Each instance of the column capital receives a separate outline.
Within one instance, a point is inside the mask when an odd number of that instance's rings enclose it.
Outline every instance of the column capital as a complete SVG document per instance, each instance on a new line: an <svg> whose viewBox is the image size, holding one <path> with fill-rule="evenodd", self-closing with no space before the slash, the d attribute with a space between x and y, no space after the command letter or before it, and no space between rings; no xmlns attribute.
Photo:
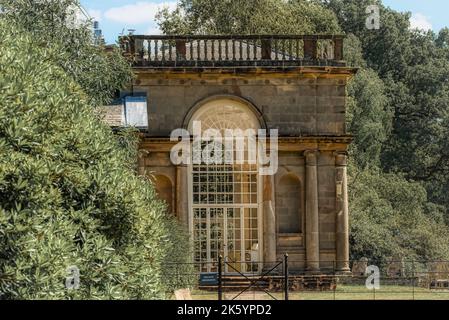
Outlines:
<svg viewBox="0 0 449 320"><path fill-rule="evenodd" d="M315 166L317 165L317 161L319 153L319 151L317 150L307 150L303 152L306 159L306 165L311 165Z"/></svg>
<svg viewBox="0 0 449 320"><path fill-rule="evenodd" d="M335 159L336 163L336 166L347 166L348 155L347 152L334 152Z"/></svg>

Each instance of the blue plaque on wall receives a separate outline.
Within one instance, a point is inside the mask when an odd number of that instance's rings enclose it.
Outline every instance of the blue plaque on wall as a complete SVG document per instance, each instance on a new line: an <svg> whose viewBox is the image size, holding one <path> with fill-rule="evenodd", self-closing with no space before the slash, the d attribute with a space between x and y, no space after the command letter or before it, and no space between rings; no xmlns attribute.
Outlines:
<svg viewBox="0 0 449 320"><path fill-rule="evenodd" d="M218 273L201 273L200 276L200 285L203 286L209 286L218 285Z"/></svg>

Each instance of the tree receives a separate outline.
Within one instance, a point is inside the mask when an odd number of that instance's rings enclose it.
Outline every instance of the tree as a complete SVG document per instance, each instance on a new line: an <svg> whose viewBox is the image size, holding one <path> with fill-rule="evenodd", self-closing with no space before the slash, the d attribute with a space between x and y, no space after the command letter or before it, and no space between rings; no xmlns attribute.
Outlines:
<svg viewBox="0 0 449 320"><path fill-rule="evenodd" d="M426 191L423 186L416 182L411 182L397 174L384 174L380 169L361 170L351 165L350 186L350 227L351 259L356 260L362 257L369 257L371 261L381 264L386 262L387 257L401 256L408 260L447 260L449 256L449 229L443 219L443 209L428 202Z"/></svg>
<svg viewBox="0 0 449 320"><path fill-rule="evenodd" d="M36 41L49 48L58 48L58 50L53 50L55 55L54 59L81 87L88 95L93 106L107 105L118 89L122 89L130 83L132 76L132 70L117 48L106 52L103 46L94 45L90 20L76 19L80 5L78 0L0 0L0 8L1 16L20 28L29 32Z"/></svg>
<svg viewBox="0 0 449 320"><path fill-rule="evenodd" d="M135 144L127 134L118 140L108 127L100 122L91 106L89 97L65 70L57 58L61 50L55 46L42 46L42 41L5 18L0 20L0 130L0 299L151 299L162 298L174 287L162 277L164 264L171 259L186 263L190 257L187 237L174 220L167 215L165 205L158 200L152 184L145 177L138 177L130 160L129 145ZM68 290L65 285L68 269L74 265L80 272L80 289Z"/></svg>
<svg viewBox="0 0 449 320"><path fill-rule="evenodd" d="M165 34L279 34L308 33L338 33L340 29L335 16L331 11L324 8L316 1L294 0L290 1L268 0L226 0L222 1L200 0L181 0L175 11L171 12L167 9L161 10L157 16L158 24Z"/></svg>
<svg viewBox="0 0 449 320"><path fill-rule="evenodd" d="M448 48L449 46L449 29L448 27L444 27L446 28L441 29L436 40L436 43L439 48Z"/></svg>
<svg viewBox="0 0 449 320"><path fill-rule="evenodd" d="M449 200L445 188L449 183L449 158L447 137L449 133L449 116L447 112L449 71L449 48L447 44L447 28L441 30L439 34L410 29L409 13L399 13L384 6L378 1L381 17L381 30L369 30L363 27L363 22L366 17L364 10L371 1L347 0L328 0L325 5L335 12L344 31L348 33L354 33L360 41L364 58L368 66L377 72L385 84L388 109L393 111L392 133L384 144L381 157L383 170L390 172L404 172L407 178L420 182L426 187L430 200L449 208Z"/></svg>
<svg viewBox="0 0 449 320"><path fill-rule="evenodd" d="M347 105L348 113L347 115L348 129L354 136L355 142L351 148L351 155L358 168L379 167L382 148L389 136L393 114L388 109L386 90L385 86L383 82L372 69L365 69L361 68L348 87L348 100Z"/></svg>

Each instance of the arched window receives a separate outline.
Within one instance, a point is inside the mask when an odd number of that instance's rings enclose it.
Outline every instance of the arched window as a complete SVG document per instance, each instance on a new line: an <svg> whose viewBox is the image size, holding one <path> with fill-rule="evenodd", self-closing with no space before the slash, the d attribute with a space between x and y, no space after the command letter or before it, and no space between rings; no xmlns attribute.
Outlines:
<svg viewBox="0 0 449 320"><path fill-rule="evenodd" d="M278 232L281 234L288 234L301 233L302 226L301 217L302 217L301 210L301 184L299 179L294 174L286 174L280 180L278 186L276 186L276 197L275 201L278 224Z"/></svg>
<svg viewBox="0 0 449 320"><path fill-rule="evenodd" d="M255 156L255 163L248 163L249 155L248 140L246 136L238 137L242 139L233 139L232 150L223 150L222 154L223 162L219 165L212 165L204 163L192 165L193 176L192 183L193 205L203 205L225 204L227 205L248 204L257 205L257 198L258 194L257 183L258 169L257 160L257 153ZM207 130L217 130L225 142L225 130L238 130L244 134L249 130L253 130L254 134L257 135L257 130L261 128L260 122L250 106L240 101L231 99L221 98L207 102L194 112L189 123L189 131L193 133L194 122L200 123L202 134ZM244 159L243 163L237 163L238 155L237 149L239 141L244 143L244 149L240 159ZM224 158L228 152L233 152L232 158L235 160L232 164L227 163ZM205 145L201 145L199 151L198 146L193 146L193 151L202 154Z"/></svg>
<svg viewBox="0 0 449 320"><path fill-rule="evenodd" d="M243 102L225 98L208 101L194 112L189 123L189 131L192 132L194 121L201 121L202 130L212 129L216 129L222 132L226 129L240 129L242 130L253 129L257 131L261 126L259 120L249 106Z"/></svg>
<svg viewBox="0 0 449 320"><path fill-rule="evenodd" d="M241 148L237 148L238 143L234 138L231 147L220 144L220 158L232 155L232 161L209 162L202 157L191 165L190 184L190 222L194 245L194 258L204 272L215 272L217 267L205 262L210 261L216 261L221 254L228 263L224 267L224 272L256 272L260 270L262 236L260 225L259 203L260 199L257 154L252 162L248 161L250 152L248 146L250 146L248 137L238 135ZM206 130L216 130L224 139L226 130L237 130L242 133L253 130L255 139L261 124L252 106L238 99L226 98L217 98L202 104L192 112L188 126L189 132L194 134L194 121L196 126L200 125L203 135ZM237 154L243 154L244 162L233 161L238 159ZM200 146L201 150L206 150L207 144L203 141ZM194 154L198 147L194 145L192 149Z"/></svg>
<svg viewBox="0 0 449 320"><path fill-rule="evenodd" d="M163 175L156 175L155 178L155 185L156 191L160 199L166 202L169 212L172 213L173 211L173 187L171 182L170 179Z"/></svg>

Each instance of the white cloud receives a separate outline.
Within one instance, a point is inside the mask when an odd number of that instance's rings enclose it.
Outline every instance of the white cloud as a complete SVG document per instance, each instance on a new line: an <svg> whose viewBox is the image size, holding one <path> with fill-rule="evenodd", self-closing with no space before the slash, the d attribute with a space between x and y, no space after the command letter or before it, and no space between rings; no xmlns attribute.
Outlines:
<svg viewBox="0 0 449 320"><path fill-rule="evenodd" d="M87 11L89 15L93 20L101 22L102 16L102 12L101 10L89 9Z"/></svg>
<svg viewBox="0 0 449 320"><path fill-rule="evenodd" d="M413 13L410 19L411 29L428 30L432 29L432 24L429 20L429 18L424 15L420 13Z"/></svg>
<svg viewBox="0 0 449 320"><path fill-rule="evenodd" d="M155 3L147 1L145 2L138 2L134 4L125 6L112 8L106 11L104 15L107 19L126 24L133 25L141 24L146 23L150 23L154 22L155 16L158 11L162 8L167 6L171 9L174 9L176 6L176 1L162 3Z"/></svg>

